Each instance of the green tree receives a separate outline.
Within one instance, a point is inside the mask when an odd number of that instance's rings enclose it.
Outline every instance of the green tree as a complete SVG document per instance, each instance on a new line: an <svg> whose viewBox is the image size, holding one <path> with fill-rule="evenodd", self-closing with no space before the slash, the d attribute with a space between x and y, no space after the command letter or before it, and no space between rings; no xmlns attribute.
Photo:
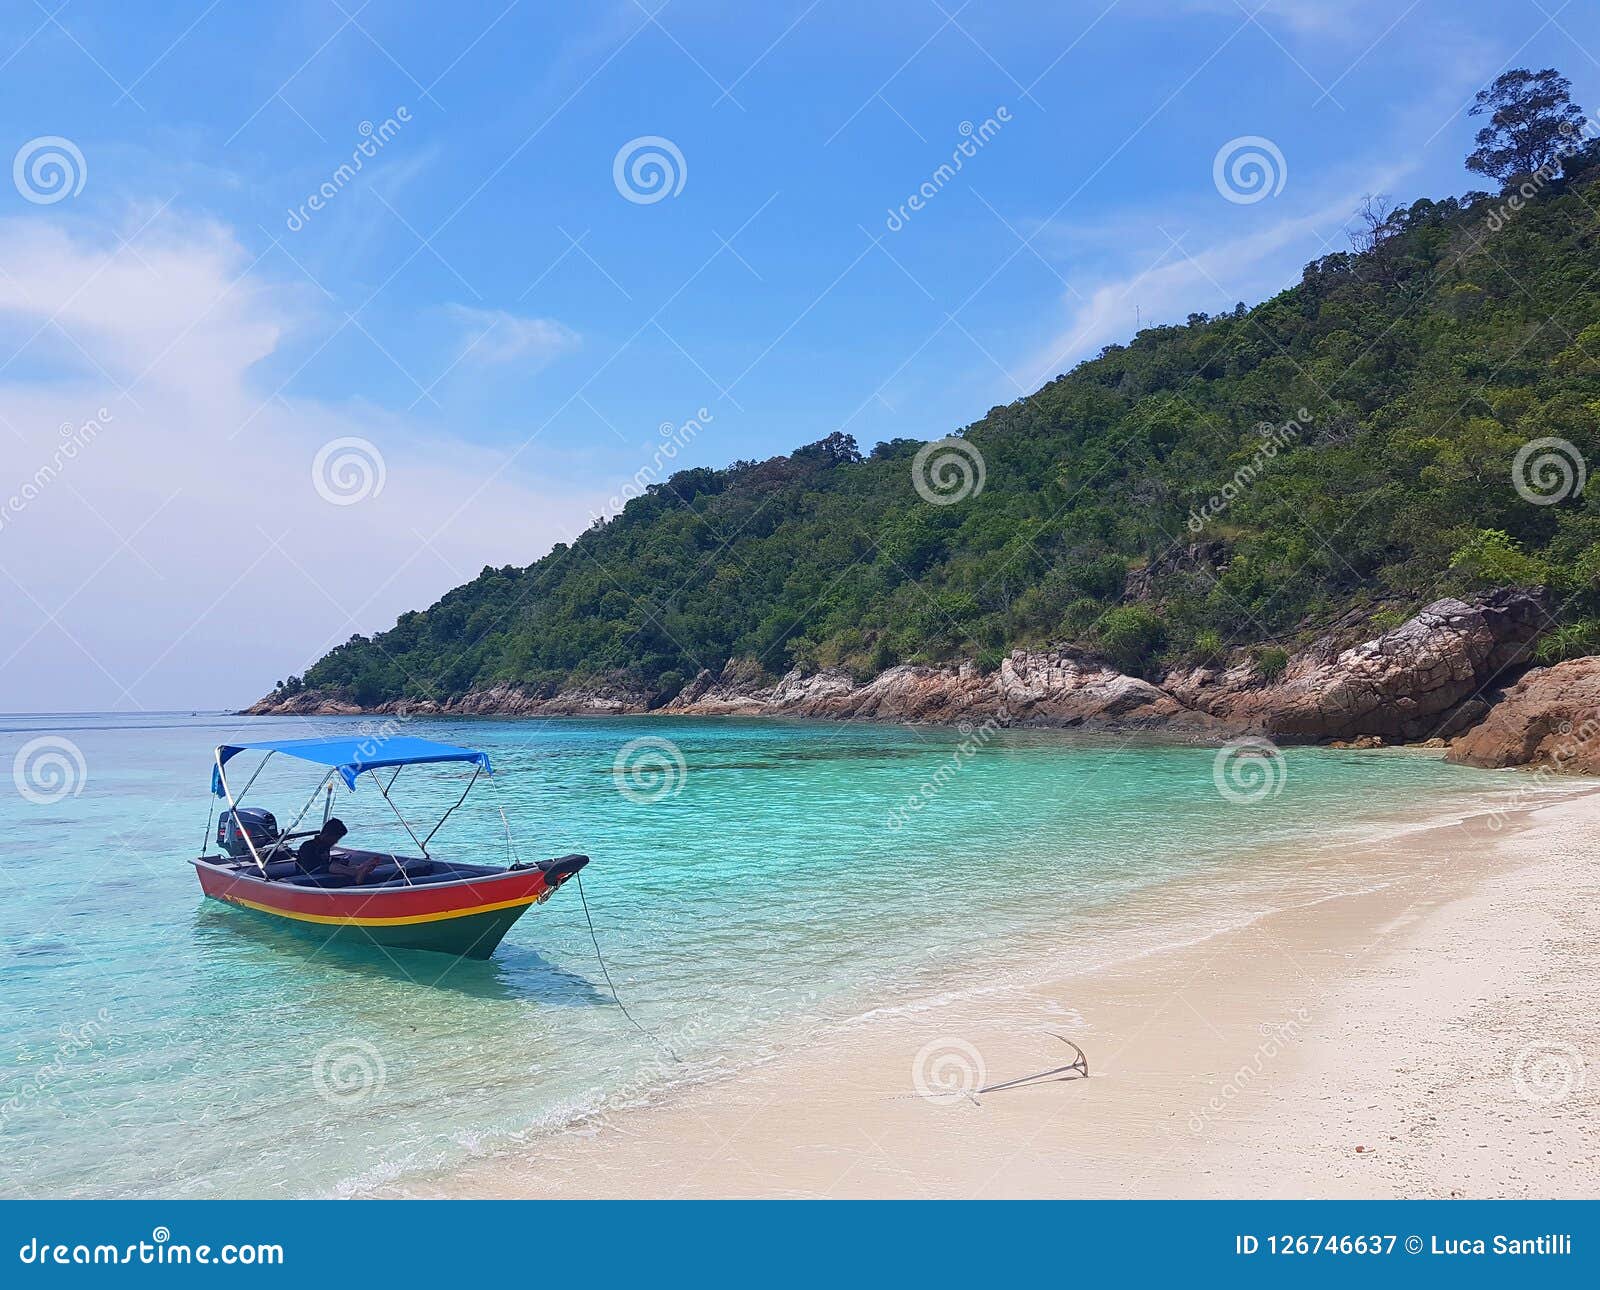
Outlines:
<svg viewBox="0 0 1600 1290"><path fill-rule="evenodd" d="M1099 636L1103 647L1118 667L1126 671L1136 670L1164 643L1166 635L1165 624L1155 611L1141 603L1114 608L1105 614L1099 623Z"/></svg>
<svg viewBox="0 0 1600 1290"><path fill-rule="evenodd" d="M1450 567L1463 573L1477 584L1484 586L1525 585L1545 585L1551 580L1551 573L1546 562L1523 551L1519 542L1501 530L1479 530L1451 556Z"/></svg>
<svg viewBox="0 0 1600 1290"><path fill-rule="evenodd" d="M897 662L997 661L1007 649L1067 643L1105 648L1125 670L1146 673L1265 641L1285 651L1366 620L1377 629L1449 590L1539 581L1557 591L1555 652L1585 651L1600 616L1600 489L1532 506L1513 487L1514 461L1527 443L1552 436L1569 442L1592 468L1600 458L1600 240L1592 235L1600 197L1600 153L1565 156L1565 183L1543 185L1487 246L1481 232L1496 199L1480 194L1371 207L1371 248L1327 255L1307 266L1299 283L1255 307L1148 329L958 431L985 459L985 487L954 506L931 505L913 487L914 440L881 443L865 454L842 432L778 457L682 471L528 567L491 568L375 637L353 636L282 687L362 700L436 699L508 683L547 698L569 685L612 684L664 696L704 668L773 680L795 663L872 674Z"/></svg>
<svg viewBox="0 0 1600 1290"><path fill-rule="evenodd" d="M1479 91L1468 115L1489 117L1489 124L1478 131L1475 139L1476 149L1465 159L1467 168L1506 184L1556 162L1569 135L1576 131L1583 118L1582 110L1570 100L1570 82L1549 67L1537 73L1515 68L1500 75L1489 88Z"/></svg>

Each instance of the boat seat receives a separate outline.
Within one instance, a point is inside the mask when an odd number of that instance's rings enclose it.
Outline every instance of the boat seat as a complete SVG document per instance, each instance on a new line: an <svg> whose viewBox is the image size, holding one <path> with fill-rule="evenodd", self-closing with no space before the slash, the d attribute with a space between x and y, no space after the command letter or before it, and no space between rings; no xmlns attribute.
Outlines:
<svg viewBox="0 0 1600 1290"><path fill-rule="evenodd" d="M411 885L406 878L408 874L412 882L431 873L439 867L428 861L414 861L405 865L403 870L394 864L380 865L364 883L356 884L347 876L327 873L294 876L294 870L287 873L286 878L292 885L332 889L343 889L358 886L362 889Z"/></svg>
<svg viewBox="0 0 1600 1290"><path fill-rule="evenodd" d="M363 886L380 885L393 880L404 881L407 874L413 879L432 873L439 867L432 862L425 860L411 860L401 864L382 864L375 869Z"/></svg>
<svg viewBox="0 0 1600 1290"><path fill-rule="evenodd" d="M415 880L416 871L412 870L413 879L409 880L403 876L393 876L385 880L369 881L360 885L359 890L402 888L415 885L430 885L432 879L424 878L420 883Z"/></svg>

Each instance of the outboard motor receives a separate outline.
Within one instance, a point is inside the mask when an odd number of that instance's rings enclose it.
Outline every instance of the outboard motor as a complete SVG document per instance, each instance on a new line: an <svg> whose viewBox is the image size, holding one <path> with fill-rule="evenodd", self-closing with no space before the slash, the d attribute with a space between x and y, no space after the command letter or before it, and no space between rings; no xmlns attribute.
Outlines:
<svg viewBox="0 0 1600 1290"><path fill-rule="evenodd" d="M258 851L268 848L278 835L277 821L270 811L258 808L240 808L224 811L218 821L216 840L218 847L230 857L250 856L250 846L246 839L246 832Z"/></svg>

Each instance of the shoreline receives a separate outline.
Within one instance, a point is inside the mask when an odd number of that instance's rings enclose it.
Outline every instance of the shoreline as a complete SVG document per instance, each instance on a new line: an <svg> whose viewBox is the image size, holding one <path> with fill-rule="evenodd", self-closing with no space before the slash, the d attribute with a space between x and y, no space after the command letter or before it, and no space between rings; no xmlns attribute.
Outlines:
<svg viewBox="0 0 1600 1290"><path fill-rule="evenodd" d="M1465 601L1446 596L1371 639L1356 641L1353 625L1267 657L1258 646L1215 657L1171 661L1160 672L1123 671L1104 654L1077 644L1011 648L999 658L894 663L863 676L838 665L811 669L798 662L780 677L768 674L761 659L737 657L660 688L624 673L539 683L488 680L448 697L358 702L352 688L307 686L299 679L261 699L241 715L488 715L507 716L604 715L789 716L957 724L1039 725L1118 731L1160 729L1198 737L1263 736L1288 743L1417 743L1448 739L1481 722L1492 705L1482 696L1527 670L1544 613L1544 592L1534 588L1502 587Z"/></svg>
<svg viewBox="0 0 1600 1290"><path fill-rule="evenodd" d="M821 1038L739 1072L529 1138L527 1146L394 1191L441 1196L860 1196L1101 1197L1585 1195L1600 1132L1591 1018L1600 998L1600 882L1588 857L1600 847L1600 786L1575 784L1543 801L1469 812L1374 821L1376 831L1290 857L1272 906L1250 909L1262 892L1225 892L1244 916L1185 939L1174 915L1157 943L1106 959L1081 946L1040 955L1032 971L974 989L970 980L856 1018ZM1074 1059L1061 1035L1087 1050L1091 1079L1031 1079ZM1165 913L1218 885L1210 874L1179 883Z"/></svg>

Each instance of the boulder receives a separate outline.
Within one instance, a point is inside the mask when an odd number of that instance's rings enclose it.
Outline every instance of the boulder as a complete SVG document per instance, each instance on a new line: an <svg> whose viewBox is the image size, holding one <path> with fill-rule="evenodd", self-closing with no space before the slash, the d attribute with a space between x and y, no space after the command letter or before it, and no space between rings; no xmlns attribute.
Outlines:
<svg viewBox="0 0 1600 1290"><path fill-rule="evenodd" d="M1544 766L1570 774L1600 775L1600 657L1584 657L1529 671L1494 704L1481 722L1452 741L1446 760L1478 767Z"/></svg>
<svg viewBox="0 0 1600 1290"><path fill-rule="evenodd" d="M986 675L973 661L941 666L901 664L861 682L844 670L830 669L808 674L796 667L773 685L762 685L743 673L739 675L700 673L663 712L702 715L738 713L824 718L944 723L995 718L1011 723L1120 729L1176 725L1192 730L1210 730L1214 724L1209 717L1191 712L1152 683L1120 673L1112 666L1074 649L1035 651L1017 649Z"/></svg>
<svg viewBox="0 0 1600 1290"><path fill-rule="evenodd" d="M367 711L363 707L344 697L313 691L304 691L276 701L269 696L258 701L245 711L245 715L357 715Z"/></svg>
<svg viewBox="0 0 1600 1290"><path fill-rule="evenodd" d="M1245 655L1231 665L1178 669L1155 683L1122 673L1104 659L1073 647L1012 651L987 673L971 661L942 665L900 664L862 681L841 668L809 672L797 667L773 682L754 659L733 659L717 673L702 669L668 704L622 675L574 683L557 693L501 684L444 701L399 701L374 710L486 715L617 715L658 711L667 715L763 715L944 723L978 720L1115 730L1157 730L1221 740L1239 734L1262 734L1280 741L1340 741L1365 747L1391 742L1447 738L1484 721L1493 685L1526 662L1530 646L1547 620L1540 592L1509 588L1472 601L1437 600L1403 624L1367 642L1343 650L1329 635L1290 656L1280 675L1270 679ZM276 703L264 699L251 712L348 713L363 711L345 696L307 691Z"/></svg>
<svg viewBox="0 0 1600 1290"><path fill-rule="evenodd" d="M1292 657L1280 679L1263 683L1252 662L1216 674L1202 670L1167 679L1167 689L1180 701L1208 712L1230 727L1287 741L1352 740L1371 735L1396 742L1450 736L1482 717L1486 707L1481 694L1502 674L1527 662L1531 644L1547 621L1541 592L1504 588L1471 603L1452 598L1435 601L1405 623L1365 643L1336 652L1329 641L1321 640Z"/></svg>

